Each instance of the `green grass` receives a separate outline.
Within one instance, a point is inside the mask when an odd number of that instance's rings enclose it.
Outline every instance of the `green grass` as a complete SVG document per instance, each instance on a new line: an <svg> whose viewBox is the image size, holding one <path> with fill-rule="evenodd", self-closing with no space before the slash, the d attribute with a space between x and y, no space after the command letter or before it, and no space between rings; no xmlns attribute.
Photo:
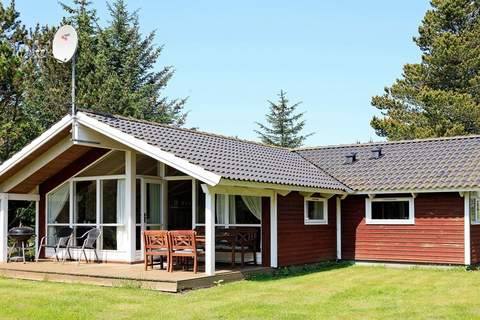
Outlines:
<svg viewBox="0 0 480 320"><path fill-rule="evenodd" d="M442 270L436 269L397 269L373 267L340 265L336 267L328 266L316 270L310 269L282 272L274 277L264 276L245 281L179 294L168 294L133 288L108 288L93 286L37 282L0 278L0 319L144 319L148 318L165 319L203 319L207 318L230 319L381 319L461 319L480 318L480 272L461 269Z"/></svg>

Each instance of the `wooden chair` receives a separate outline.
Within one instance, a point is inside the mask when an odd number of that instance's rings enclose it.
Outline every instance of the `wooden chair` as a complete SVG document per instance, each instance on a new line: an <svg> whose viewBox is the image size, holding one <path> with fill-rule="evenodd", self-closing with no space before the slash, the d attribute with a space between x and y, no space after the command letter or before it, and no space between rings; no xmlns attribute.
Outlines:
<svg viewBox="0 0 480 320"><path fill-rule="evenodd" d="M196 232L192 230L177 230L175 231L169 231L170 247L170 258L169 271L173 273L173 266L174 258L186 259L193 258L193 269L194 273L198 273L198 257L204 255L204 252L197 249L196 236ZM187 267L188 269L188 262Z"/></svg>
<svg viewBox="0 0 480 320"><path fill-rule="evenodd" d="M253 255L253 262L256 266L257 263L256 250L258 234L258 230L255 228L237 228L235 235L235 244L236 244L235 248L240 248L241 256L241 264L243 268L245 261L245 252L251 251Z"/></svg>
<svg viewBox="0 0 480 320"><path fill-rule="evenodd" d="M236 232L237 234L237 229L225 229L224 228L216 230L215 248L216 252L226 252L231 254L231 264L233 268L235 266L236 258L236 251L241 249L236 242L237 237Z"/></svg>
<svg viewBox="0 0 480 320"><path fill-rule="evenodd" d="M166 257L167 269L169 269L170 263L170 243L168 233L168 231L162 230L147 230L143 232L144 244L144 262L145 270L147 270L149 264L153 270L155 256L160 256L160 268L163 269L164 257Z"/></svg>

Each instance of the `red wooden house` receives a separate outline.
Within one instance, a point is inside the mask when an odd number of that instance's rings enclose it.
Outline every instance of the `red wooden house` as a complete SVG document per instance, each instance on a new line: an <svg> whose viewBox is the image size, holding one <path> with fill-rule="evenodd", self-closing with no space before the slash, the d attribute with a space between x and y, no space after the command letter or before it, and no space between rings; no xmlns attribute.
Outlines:
<svg viewBox="0 0 480 320"><path fill-rule="evenodd" d="M480 183L480 137L476 136L362 144L290 150L192 130L183 129L116 116L80 111L75 117L67 116L0 166L0 260L5 262L7 255L8 206L10 201L29 200L37 202L36 235L52 238L58 228L69 225L78 234L93 227L101 228L102 236L96 245L100 259L133 263L142 259L141 231L151 229L188 229L200 227L205 229L205 270L207 274L215 274L215 263L229 258L215 249L215 232L220 228L250 227L258 230L257 262L263 265L274 267L339 259L347 260L468 265L479 262L480 230L480 210L478 194ZM42 255L48 256L54 254L47 249Z"/></svg>

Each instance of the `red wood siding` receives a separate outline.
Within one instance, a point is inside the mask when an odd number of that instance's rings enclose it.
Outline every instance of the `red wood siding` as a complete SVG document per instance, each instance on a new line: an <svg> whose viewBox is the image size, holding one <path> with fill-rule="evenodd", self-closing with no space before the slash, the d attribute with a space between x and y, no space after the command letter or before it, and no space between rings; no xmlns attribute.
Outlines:
<svg viewBox="0 0 480 320"><path fill-rule="evenodd" d="M419 194L415 199L415 225L365 225L365 196L348 196L342 203L342 258L348 260L366 260L375 261L433 263L464 264L464 209L463 198L457 193L434 193L430 194Z"/></svg>
<svg viewBox="0 0 480 320"><path fill-rule="evenodd" d="M262 265L266 267L270 267L270 198L266 197L262 197L262 222L261 226L262 232Z"/></svg>
<svg viewBox="0 0 480 320"><path fill-rule="evenodd" d="M474 264L480 263L480 225L471 225L470 232L471 230L471 263Z"/></svg>
<svg viewBox="0 0 480 320"><path fill-rule="evenodd" d="M336 259L336 216L336 198L332 197L328 202L328 225L304 225L304 197L297 192L292 192L284 197L278 195L277 201L278 245L278 262L279 266L293 265L311 263Z"/></svg>

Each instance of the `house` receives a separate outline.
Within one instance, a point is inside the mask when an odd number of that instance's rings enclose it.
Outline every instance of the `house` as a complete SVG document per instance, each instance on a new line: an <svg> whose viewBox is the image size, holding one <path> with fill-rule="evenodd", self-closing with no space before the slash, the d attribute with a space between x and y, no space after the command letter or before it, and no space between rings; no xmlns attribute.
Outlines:
<svg viewBox="0 0 480 320"><path fill-rule="evenodd" d="M474 136L308 148L294 150L269 146L228 137L122 117L80 110L74 117L68 115L0 166L0 262L7 259L8 206L10 201L27 200L36 202L36 237L51 236L61 226L73 226L77 235L92 227L102 228L102 237L97 245L100 259L131 263L142 260L141 231L149 229L189 229L200 227L205 228L205 272L209 275L215 274L215 263L229 258L215 251L215 233L217 228L250 227L258 229L257 261L264 266L274 267L339 259L347 260L469 265L480 262L480 211L478 194L480 183L480 136ZM54 253L47 249L42 255L50 256Z"/></svg>

